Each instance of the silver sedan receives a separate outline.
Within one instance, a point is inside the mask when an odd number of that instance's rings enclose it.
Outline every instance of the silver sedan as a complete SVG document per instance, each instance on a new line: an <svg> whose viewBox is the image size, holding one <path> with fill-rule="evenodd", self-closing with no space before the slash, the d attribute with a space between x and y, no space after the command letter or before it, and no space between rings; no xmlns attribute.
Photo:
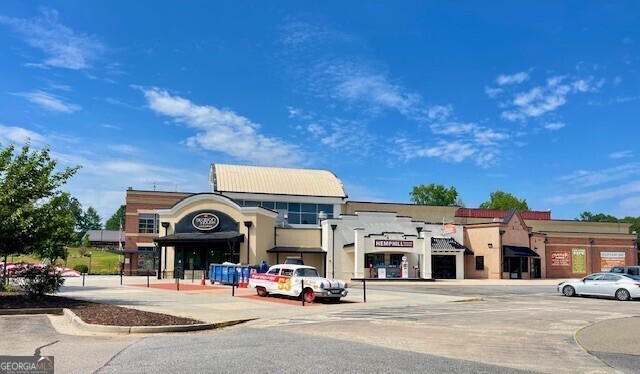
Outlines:
<svg viewBox="0 0 640 374"><path fill-rule="evenodd" d="M559 292L567 296L584 295L597 296L614 297L619 300L624 301L634 298L640 298L640 277L622 274L608 273L594 273L581 279L569 280L559 283L557 288Z"/></svg>

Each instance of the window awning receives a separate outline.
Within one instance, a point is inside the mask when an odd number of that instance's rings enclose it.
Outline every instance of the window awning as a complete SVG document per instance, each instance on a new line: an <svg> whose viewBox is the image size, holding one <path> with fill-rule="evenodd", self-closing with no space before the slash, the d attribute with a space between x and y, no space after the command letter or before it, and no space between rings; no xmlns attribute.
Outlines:
<svg viewBox="0 0 640 374"><path fill-rule="evenodd" d="M167 245L195 243L227 242L244 242L244 234L234 231L228 231L224 232L204 233L196 232L198 233L176 233L154 239L154 242L163 245Z"/></svg>
<svg viewBox="0 0 640 374"><path fill-rule="evenodd" d="M310 247L311 248L303 247L295 247L281 246L277 246L267 250L268 253L325 253L323 249L322 248Z"/></svg>
<svg viewBox="0 0 640 374"><path fill-rule="evenodd" d="M472 251L452 238L441 238L431 237L431 246L432 252L457 252L464 251L464 255L473 255L473 251Z"/></svg>
<svg viewBox="0 0 640 374"><path fill-rule="evenodd" d="M514 246L508 246L503 246L503 251L504 257L539 257L539 254L534 251L530 248L526 247Z"/></svg>

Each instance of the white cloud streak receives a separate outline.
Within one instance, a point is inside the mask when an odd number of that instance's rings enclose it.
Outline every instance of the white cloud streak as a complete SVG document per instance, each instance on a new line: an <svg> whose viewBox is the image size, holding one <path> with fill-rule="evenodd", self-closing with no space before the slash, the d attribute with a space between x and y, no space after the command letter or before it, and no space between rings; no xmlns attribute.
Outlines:
<svg viewBox="0 0 640 374"><path fill-rule="evenodd" d="M635 181L629 183L617 186L595 190L593 191L581 193L560 195L550 197L547 201L551 203L561 205L575 203L590 204L599 201L608 200L632 194L640 194L640 181ZM631 197L635 199L638 197Z"/></svg>
<svg viewBox="0 0 640 374"><path fill-rule="evenodd" d="M615 159L632 157L634 156L634 152L630 150L623 150L625 151L620 151L609 154L609 158Z"/></svg>
<svg viewBox="0 0 640 374"><path fill-rule="evenodd" d="M223 152L240 160L260 164L267 163L271 164L294 165L303 161L303 155L297 146L274 137L270 137L259 133L260 126L228 109L220 109L210 105L197 105L188 100L178 96L173 96L166 91L154 88L142 90L150 108L157 113L170 117L176 122L185 124L189 127L199 131L196 135L186 139L187 145L208 150Z"/></svg>
<svg viewBox="0 0 640 374"><path fill-rule="evenodd" d="M27 100L49 111L63 113L72 113L82 109L79 105L68 103L58 96L53 95L43 91L35 90L31 92L17 93L13 95L23 97Z"/></svg>
<svg viewBox="0 0 640 374"><path fill-rule="evenodd" d="M544 125L544 128L549 129L547 130L555 131L560 129L566 126L566 124L559 122L555 122L553 123L549 123Z"/></svg>
<svg viewBox="0 0 640 374"><path fill-rule="evenodd" d="M593 186L617 180L622 180L627 179L637 174L640 164L636 163L630 163L610 168L594 171L582 170L578 170L568 175L557 178L560 181L582 186Z"/></svg>
<svg viewBox="0 0 640 374"><path fill-rule="evenodd" d="M23 144L29 141L37 143L41 143L45 141L45 137L43 135L21 127L11 126L0 124L0 144L5 146L9 143Z"/></svg>
<svg viewBox="0 0 640 374"><path fill-rule="evenodd" d="M58 22L58 12L54 10L42 10L42 17L31 19L23 19L0 16L0 23L8 25L29 45L40 50L47 56L43 64L47 66L77 70L90 68L92 62L105 52L106 47L94 36L77 33L72 29L63 25Z"/></svg>
<svg viewBox="0 0 640 374"><path fill-rule="evenodd" d="M511 75L500 75L496 80L496 84L500 85L519 84L523 82L528 79L529 79L529 75L525 72L521 72Z"/></svg>
<svg viewBox="0 0 640 374"><path fill-rule="evenodd" d="M509 108L501 113L501 117L509 121L522 121L530 117L539 117L553 111L566 104L568 95L595 91L603 85L604 81L593 82L593 78L583 79L576 79L570 82L566 82L566 77L562 76L555 76L548 79L545 86L536 86L526 91L518 92L514 94L512 100L503 103L502 106Z"/></svg>

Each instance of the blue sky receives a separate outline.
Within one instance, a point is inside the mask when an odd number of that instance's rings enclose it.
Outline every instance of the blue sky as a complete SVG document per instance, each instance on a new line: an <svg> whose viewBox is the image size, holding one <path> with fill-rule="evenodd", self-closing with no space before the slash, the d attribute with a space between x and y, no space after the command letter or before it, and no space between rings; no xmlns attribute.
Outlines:
<svg viewBox="0 0 640 374"><path fill-rule="evenodd" d="M60 164L83 166L67 187L85 207L94 206L106 220L123 203L126 188L197 192L208 191L207 176L210 162L329 169L341 179L352 200L407 202L413 185L437 183L456 187L467 207L476 207L498 188L525 199L534 210L552 210L552 218L573 219L584 211L640 216L640 168L638 144L640 109L640 2L494 2L480 7L477 2L340 2L336 1L222 2L193 1L187 2L24 2L0 2L0 143L23 143L28 137L35 146L49 145Z"/></svg>

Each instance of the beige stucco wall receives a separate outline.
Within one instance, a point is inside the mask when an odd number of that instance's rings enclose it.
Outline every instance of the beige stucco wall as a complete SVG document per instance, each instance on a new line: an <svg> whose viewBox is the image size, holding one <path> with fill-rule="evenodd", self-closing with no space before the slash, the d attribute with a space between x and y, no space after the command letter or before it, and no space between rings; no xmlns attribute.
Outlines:
<svg viewBox="0 0 640 374"><path fill-rule="evenodd" d="M362 212L366 211L381 212L395 212L399 216L405 216L410 217L414 220L429 222L442 222L444 218L448 222L453 221L457 207L420 205L410 204L379 203L373 202L358 202L350 201L342 206L342 214L354 214L359 211Z"/></svg>
<svg viewBox="0 0 640 374"><path fill-rule="evenodd" d="M321 228L284 228L278 227L275 231L275 238L277 246L310 248L321 248Z"/></svg>
<svg viewBox="0 0 640 374"><path fill-rule="evenodd" d="M212 210L226 214L238 223L239 232L245 235L245 240L240 245L240 262L247 265L247 245L249 245L249 264L258 264L263 260L268 260L267 250L274 247L275 239L274 227L276 214L266 209L251 207L239 207L234 203L225 198L215 195L193 195L170 209L158 210L160 222L169 222L167 230L168 235L175 233L175 226L180 220L193 211L204 210ZM163 262L166 266L167 271L173 271L174 265L174 247L167 247ZM252 221L252 226L248 236L245 221ZM164 236L164 231L161 227L160 236Z"/></svg>
<svg viewBox="0 0 640 374"><path fill-rule="evenodd" d="M599 233L622 234L629 234L629 230L632 224L626 223L589 222L585 221L566 220L527 220L527 225L531 227L534 231L540 231L576 233Z"/></svg>
<svg viewBox="0 0 640 374"><path fill-rule="evenodd" d="M465 256L465 278L478 279L500 279L502 268L501 258L502 251L500 233L499 235L500 224L492 224L483 226L469 227L465 228L464 235L464 244L475 253L472 255ZM476 256L484 256L484 270L476 270ZM493 248L488 248L490 243Z"/></svg>

